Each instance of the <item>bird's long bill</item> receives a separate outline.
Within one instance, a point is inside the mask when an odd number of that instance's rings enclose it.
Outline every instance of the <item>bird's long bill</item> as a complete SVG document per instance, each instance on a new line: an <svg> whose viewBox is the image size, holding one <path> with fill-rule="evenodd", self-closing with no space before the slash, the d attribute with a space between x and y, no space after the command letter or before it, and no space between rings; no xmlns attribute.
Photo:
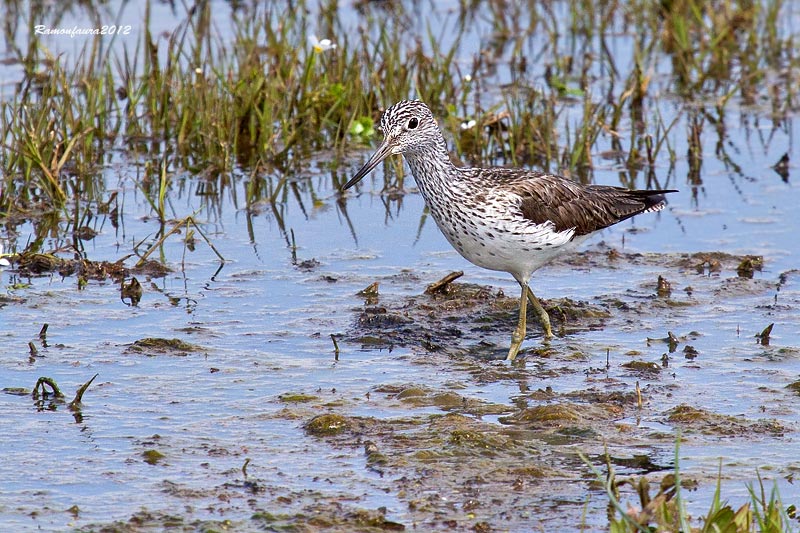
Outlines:
<svg viewBox="0 0 800 533"><path fill-rule="evenodd" d="M348 189L356 184L362 179L385 159L391 155L392 144L386 139L384 139L376 151L363 166L342 188L344 190Z"/></svg>

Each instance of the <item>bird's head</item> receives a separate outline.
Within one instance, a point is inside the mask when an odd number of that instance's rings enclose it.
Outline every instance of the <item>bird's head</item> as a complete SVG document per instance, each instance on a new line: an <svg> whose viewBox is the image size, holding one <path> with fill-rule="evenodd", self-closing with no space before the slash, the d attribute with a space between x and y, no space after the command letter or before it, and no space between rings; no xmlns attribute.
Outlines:
<svg viewBox="0 0 800 533"><path fill-rule="evenodd" d="M357 183L385 159L391 155L412 153L419 151L425 151L431 143L435 143L441 136L436 121L427 105L419 100L403 100L386 109L381 118L380 128L385 137L375 152L358 172L344 185L343 189L348 189Z"/></svg>

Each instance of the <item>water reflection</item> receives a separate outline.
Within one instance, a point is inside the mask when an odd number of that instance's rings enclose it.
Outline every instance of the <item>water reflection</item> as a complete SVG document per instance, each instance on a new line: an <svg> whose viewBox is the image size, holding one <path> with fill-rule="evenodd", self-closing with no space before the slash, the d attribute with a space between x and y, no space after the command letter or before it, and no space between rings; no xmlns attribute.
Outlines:
<svg viewBox="0 0 800 533"><path fill-rule="evenodd" d="M65 432L63 399L5 396L11 435L2 443L8 459L2 473L9 489L1 497L12 525L29 525L34 511L43 528L61 527L61 511L76 504L75 486L86 488L78 523L128 519L142 507L211 509L207 515L230 512L230 500L248 517L270 503L266 496L236 493L245 456L252 458L247 478L299 514L305 497L340 502L342 495L405 520L410 504L371 467L423 484L450 477L419 477L409 468L366 465L361 445L313 438L303 432L304 421L329 410L384 423L374 435L388 458L414 455L389 444L423 440L416 431L430 424L437 432L420 471L429 471L466 452L452 445L453 419L476 424L475 434L497 430L500 413L473 409L483 403L519 411L564 400L592 406L610 398L627 410L639 381L642 406L607 421L608 455L586 430L542 431L529 425L514 430L515 462L550 454L563 483L524 507L562 515L580 516L588 498L590 515L603 518L603 503L574 476L585 467L571 452L578 444L632 472L668 468L674 443L670 409L683 402L729 416L780 419L788 436L739 434L722 439L697 431L690 435L688 467L715 473L721 453L732 458L724 473L739 481L752 479L753 467L767 465L781 477L797 466L786 441L799 418L783 387L797 377L796 249L800 192L790 178L799 130L788 112L797 79L790 69L771 87L755 78L735 85L736 70L716 56L698 63L704 40L664 45L662 32L611 3L590 14L565 2L496 3L359 2L355 9L334 3L297 2L292 9L304 14L298 35L336 36L369 63L376 106L354 112L375 119L415 69L447 65L447 77L419 76L421 94L432 100L457 157L471 164L527 165L567 173L579 180L644 188L679 188L667 211L604 233L586 253L546 270L535 281L549 298L559 294L611 310L610 324L564 336L551 352L531 354L511 368L490 361L499 341L492 323L478 325L457 343L475 351L451 356L425 351L452 323L433 329L426 345L379 350L346 341L365 305L403 310L427 283L462 268L465 282L509 288L505 280L461 262L431 223L399 157L388 162L353 194L339 191L368 150L343 132L331 133L321 121L315 147L268 156L252 136L237 153L220 147L226 158L208 161L201 142L182 154L161 132L138 131L149 118L92 141L102 148L101 171L78 173L66 166L64 206L46 206L45 190L4 188L0 196L22 208L0 219L7 252L25 253L44 270L23 272L16 254L0 280L1 387L29 387L42 375L77 385L99 371L103 381L92 385L74 416L80 436ZM0 77L22 84L0 88L6 101L35 91L50 62L24 31L34 19L53 26L132 14L132 4L69 5L45 12L19 3L5 4L6 37L13 62L0 65ZM252 37L266 56L274 44L248 31L267 28L277 12L248 3L213 3L224 15L203 21L218 40L211 46L232 49ZM747 277L711 261L682 267L664 265L696 251L764 255L764 267ZM162 54L176 21L195 21L195 7L155 3L150 28ZM148 337L189 339L205 349L193 355L133 355L126 347ZM395 395L416 386L455 404L413 407ZM70 476L69 486L57 485L38 467L55 457ZM103 277L51 268L56 260L82 267L95 261L105 268ZM673 331L681 341L691 335L692 352L671 351L669 344L646 344ZM670 368L641 376L621 365L636 358L663 368L664 354ZM143 464L142 453L158 447L169 458L157 465ZM670 280L673 289L655 297L658 274ZM44 321L53 325L48 338L30 340ZM767 346L752 337L774 321ZM775 70L777 57L755 53L756 60ZM210 80L213 74L206 63L192 81ZM430 21L441 22L444 30L429 37ZM356 294L377 283L371 300ZM53 51L74 44L49 39ZM763 23L741 12L741 23ZM134 106L131 92L117 106ZM222 264L201 233L227 261ZM117 38L106 51L128 43Z"/></svg>

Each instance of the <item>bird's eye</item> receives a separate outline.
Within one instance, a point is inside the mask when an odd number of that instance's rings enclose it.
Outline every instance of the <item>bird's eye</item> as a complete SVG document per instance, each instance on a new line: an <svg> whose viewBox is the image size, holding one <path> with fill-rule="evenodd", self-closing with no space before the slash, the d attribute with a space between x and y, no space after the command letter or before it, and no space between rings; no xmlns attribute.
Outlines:
<svg viewBox="0 0 800 533"><path fill-rule="evenodd" d="M408 123L408 129L416 129L418 125L418 119L416 118L411 118Z"/></svg>

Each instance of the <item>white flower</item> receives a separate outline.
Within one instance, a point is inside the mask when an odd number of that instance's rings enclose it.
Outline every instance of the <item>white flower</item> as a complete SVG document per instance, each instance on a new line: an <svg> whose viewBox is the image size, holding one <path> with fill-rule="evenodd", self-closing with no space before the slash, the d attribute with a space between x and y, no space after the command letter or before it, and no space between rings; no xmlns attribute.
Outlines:
<svg viewBox="0 0 800 533"><path fill-rule="evenodd" d="M460 126L462 130L466 131L476 126L477 122L473 119L470 119L472 120L462 122Z"/></svg>
<svg viewBox="0 0 800 533"><path fill-rule="evenodd" d="M4 251L4 246L2 242L0 242L0 267L10 266L10 262L3 256L5 255Z"/></svg>
<svg viewBox="0 0 800 533"><path fill-rule="evenodd" d="M336 49L337 45L327 38L321 40L320 41L316 35L309 36L309 40L315 52L320 53L333 49Z"/></svg>
<svg viewBox="0 0 800 533"><path fill-rule="evenodd" d="M464 82L469 83L471 82L473 78L472 77L470 74L468 74L464 76L463 79Z"/></svg>

